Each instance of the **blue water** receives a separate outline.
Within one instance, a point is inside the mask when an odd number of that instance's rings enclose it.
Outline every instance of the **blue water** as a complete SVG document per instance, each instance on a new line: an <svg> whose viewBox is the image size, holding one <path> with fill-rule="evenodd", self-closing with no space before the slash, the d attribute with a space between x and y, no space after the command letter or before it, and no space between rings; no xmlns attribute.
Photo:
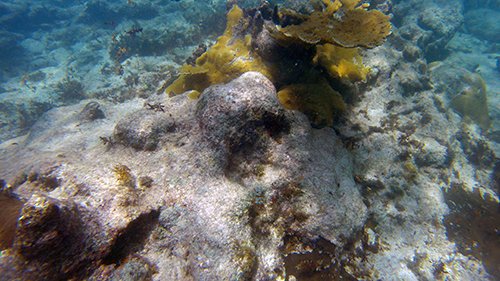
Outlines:
<svg viewBox="0 0 500 281"><path fill-rule="evenodd" d="M117 103L141 96L122 89L142 89L146 96L156 93L165 82L164 78L178 69L201 44L211 45L225 29L226 1L214 0L88 1L53 0L49 1L1 0L0 5L0 143L27 134L39 118L52 108L75 104L87 99L101 99ZM421 72L432 85L422 90L431 89L443 100L445 110L458 114L469 124L476 126L478 134L474 136L461 135L463 150L475 167L491 179L488 188L498 194L500 182L499 146L500 134L500 0L460 0L394 1L374 0L364 2L392 16L393 35L387 39L412 65L420 64L426 69ZM482 114L451 105L469 90L484 98L487 106ZM271 5L277 4L309 11L311 6L303 7L304 1L271 1ZM243 7L257 7L261 1L238 1ZM397 40L411 43L415 50L403 46L398 50ZM433 7L453 7L440 14ZM152 78L145 80L139 75L148 72ZM498 240L498 227L493 238ZM412 10L421 12L412 14Z"/></svg>

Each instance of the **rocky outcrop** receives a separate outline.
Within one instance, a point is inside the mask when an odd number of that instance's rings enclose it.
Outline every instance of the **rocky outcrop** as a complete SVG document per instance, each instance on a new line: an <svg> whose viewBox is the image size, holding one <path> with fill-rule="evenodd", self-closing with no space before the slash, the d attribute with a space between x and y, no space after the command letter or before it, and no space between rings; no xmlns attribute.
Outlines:
<svg viewBox="0 0 500 281"><path fill-rule="evenodd" d="M32 181L26 180L10 186L9 191L17 194L25 201L14 244L0 260L2 275L16 278L54 276L58 278L92 278L100 280L118 278L135 267L150 268L137 275L138 280L147 280L154 273L157 280L197 279L204 280L250 278L275 279L287 272L285 267L294 268L298 259L321 241L331 249L323 259L337 259L341 265L340 250L363 228L368 214L352 174L352 160L332 128L312 129L304 114L284 110L278 102L275 89L268 79L256 72L249 72L229 83L208 88L196 102L183 95L163 101L162 110L138 109L117 121L111 143L85 143L89 148L84 154L70 141L58 147L65 159L51 171L58 175L58 185L50 189L41 189ZM40 125L45 131L30 138L14 152L21 160L3 177L11 184L17 171L22 173L33 165L33 158L47 148L39 141L49 135L58 138L49 126ZM56 118L61 114L79 116L83 104L73 109L52 112L51 117ZM80 124L88 129L87 136L98 138L103 128L91 130L88 122ZM149 184L124 184L124 177L130 177L132 182L147 177ZM78 122L78 118L66 118L68 124ZM112 120L116 117L107 109L108 118ZM297 274L306 274L308 269L298 270ZM149 140L154 140L154 146L147 145ZM66 139L79 136L65 135ZM30 275L25 275L25 269L29 269Z"/></svg>

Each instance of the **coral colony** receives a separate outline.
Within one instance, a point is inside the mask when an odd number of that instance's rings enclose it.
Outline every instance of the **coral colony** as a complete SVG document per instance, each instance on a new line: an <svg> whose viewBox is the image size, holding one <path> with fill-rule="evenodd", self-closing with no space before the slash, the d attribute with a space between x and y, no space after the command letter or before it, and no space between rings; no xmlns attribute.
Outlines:
<svg viewBox="0 0 500 281"><path fill-rule="evenodd" d="M284 107L304 112L315 127L331 126L335 115L343 111L345 107L342 94L332 88L333 84L365 81L370 70L362 64L359 48L371 48L382 44L391 31L389 17L376 10L367 10L365 5L358 6L359 1L336 1L323 0L324 5L318 5L314 12L307 15L288 9L271 8L267 3L256 9L244 11L235 5L227 14L227 25L224 33L211 48L197 58L194 65L186 64L180 70L181 76L165 89L167 93L180 94L188 90L201 92L210 85L225 83L248 71L258 71L271 80L279 90L278 97Z"/></svg>

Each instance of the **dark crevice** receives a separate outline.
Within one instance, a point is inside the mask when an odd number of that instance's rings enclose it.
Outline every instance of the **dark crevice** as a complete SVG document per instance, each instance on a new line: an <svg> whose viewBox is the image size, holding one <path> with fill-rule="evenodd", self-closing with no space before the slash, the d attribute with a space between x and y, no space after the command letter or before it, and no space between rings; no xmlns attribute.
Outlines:
<svg viewBox="0 0 500 281"><path fill-rule="evenodd" d="M118 264L129 255L142 249L144 243L153 229L158 224L159 212L157 209L141 215L134 220L125 228L121 232L116 238L109 254L103 259L103 263L108 265L111 264Z"/></svg>
<svg viewBox="0 0 500 281"><path fill-rule="evenodd" d="M500 224L500 204L489 195L482 195L477 188L471 193L467 191L459 184L453 184L451 188L444 194L445 201L450 209L450 213L444 218L444 223L448 238L456 244L458 249L463 255L472 256L482 261L488 273L495 277L495 281L500 279L500 269L497 264L500 259L500 234L498 228Z"/></svg>

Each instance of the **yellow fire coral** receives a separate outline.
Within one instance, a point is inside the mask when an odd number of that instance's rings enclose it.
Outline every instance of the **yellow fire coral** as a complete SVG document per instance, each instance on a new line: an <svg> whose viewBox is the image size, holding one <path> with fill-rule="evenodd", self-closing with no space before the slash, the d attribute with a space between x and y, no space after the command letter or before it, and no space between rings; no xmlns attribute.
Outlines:
<svg viewBox="0 0 500 281"><path fill-rule="evenodd" d="M328 6L325 11L317 11L312 13L307 20L297 25L291 25L277 29L283 34L288 37L297 38L308 44L329 43L336 44L345 47L355 47L362 46L372 48L381 45L385 39L391 32L391 26L388 16L377 10L372 10L368 11L362 8L353 9L357 1L345 1L347 8L342 15L338 15L332 16L331 11L336 11L335 9Z"/></svg>
<svg viewBox="0 0 500 281"><path fill-rule="evenodd" d="M323 0L322 1L325 6L324 12L330 14L330 15L333 14L342 7L343 4L339 1Z"/></svg>
<svg viewBox="0 0 500 281"><path fill-rule="evenodd" d="M180 77L165 90L170 94L179 94L193 89L189 97L197 98L198 94L211 85L227 82L248 71L258 71L266 76L281 89L277 97L286 108L304 112L315 127L331 126L336 114L346 109L341 95L332 88L323 73L313 66L318 65L325 69L331 77L342 83L346 81L365 81L370 69L363 65L357 47L374 47L382 44L391 31L389 17L376 10L366 10L366 5L360 5L361 0L316 0L316 10L310 14L301 14L295 11L266 9L265 5L255 10L248 10L246 14L236 5L228 12L226 29L214 45L197 59L193 65L183 65L180 71ZM290 82L295 83L287 86Z"/></svg>
<svg viewBox="0 0 500 281"><path fill-rule="evenodd" d="M118 164L114 166L112 170L114 173L117 181L120 185L130 187L134 187L135 183L135 178L132 174L130 169L126 166L122 164Z"/></svg>
<svg viewBox="0 0 500 281"><path fill-rule="evenodd" d="M180 69L180 77L171 84L166 90L167 93L179 94L189 90L194 90L201 92L206 88L211 85L227 82L248 71L257 71L263 74L272 80L273 74L273 67L266 65L259 56L253 54L251 48L251 34L240 37L234 33L234 29L239 28L244 30L247 23L243 17L243 12L238 6L234 5L227 15L227 26L224 33L211 48L197 59L194 66L186 64Z"/></svg>
<svg viewBox="0 0 500 281"><path fill-rule="evenodd" d="M333 125L334 117L345 110L345 105L342 97L339 93L332 89L323 78L320 82L307 84L294 84L283 87L277 94L280 103L287 109L294 110L298 110L306 114L313 126L318 127L329 126Z"/></svg>
<svg viewBox="0 0 500 281"><path fill-rule="evenodd" d="M355 8L359 3L362 0L336 0L333 2L341 2L343 7L344 7L349 10L351 10Z"/></svg>
<svg viewBox="0 0 500 281"><path fill-rule="evenodd" d="M362 81L366 80L366 77L369 72L369 68L365 67L362 63L362 59L358 52L358 48L346 48L332 45L332 44L316 45L316 54L312 61L324 67L332 77L342 79L347 79L351 81Z"/></svg>

